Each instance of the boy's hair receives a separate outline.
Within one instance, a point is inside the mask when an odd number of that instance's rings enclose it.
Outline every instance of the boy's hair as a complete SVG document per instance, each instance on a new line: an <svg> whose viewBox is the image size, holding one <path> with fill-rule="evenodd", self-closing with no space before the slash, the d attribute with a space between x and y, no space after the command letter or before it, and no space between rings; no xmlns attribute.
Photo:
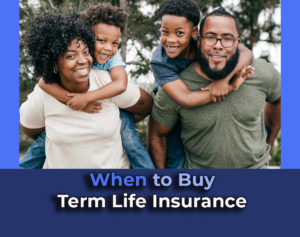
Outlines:
<svg viewBox="0 0 300 237"><path fill-rule="evenodd" d="M214 10L203 18L201 21L200 26L200 34L202 34L202 31L205 24L207 18L211 16L219 16L230 17L234 19L236 27L238 33L239 35L239 24L236 18L228 12L223 7L219 7L221 8L218 8Z"/></svg>
<svg viewBox="0 0 300 237"><path fill-rule="evenodd" d="M123 31L125 27L127 20L127 13L122 10L121 8L113 6L109 3L105 2L103 2L96 5L92 5L90 6L85 10L84 15L91 24L93 26L99 23L102 23L115 26L120 28L121 31Z"/></svg>
<svg viewBox="0 0 300 237"><path fill-rule="evenodd" d="M161 19L166 14L170 15L181 16L182 16L188 19L187 20L193 24L193 26L197 26L199 24L200 18L200 13L197 4L192 0L164 0L161 4L158 10L158 13Z"/></svg>
<svg viewBox="0 0 300 237"><path fill-rule="evenodd" d="M31 60L36 76L42 77L46 83L60 82L58 73L54 73L54 67L60 57L66 52L69 45L74 39L83 41L88 47L91 54L93 53L94 43L94 35L90 25L83 17L79 17L79 14L74 12L65 12L59 9L59 11L47 13L43 15L38 16L28 23L31 25L25 35L25 43L28 49L28 53L31 58Z"/></svg>

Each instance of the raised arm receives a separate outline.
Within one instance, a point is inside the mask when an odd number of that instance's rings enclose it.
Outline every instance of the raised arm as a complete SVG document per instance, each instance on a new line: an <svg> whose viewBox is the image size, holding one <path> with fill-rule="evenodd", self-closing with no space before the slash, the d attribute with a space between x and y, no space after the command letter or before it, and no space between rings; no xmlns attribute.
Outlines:
<svg viewBox="0 0 300 237"><path fill-rule="evenodd" d="M40 78L38 83L39 87L49 94L56 98L58 100L62 103L66 104L72 97L71 97L66 94L70 93L58 84L56 83L46 84L42 77Z"/></svg>
<svg viewBox="0 0 300 237"><path fill-rule="evenodd" d="M112 81L104 86L96 90L85 93L79 94L81 93L69 93L68 95L73 97L68 101L67 105L76 110L82 110L87 104L97 100L100 100L110 98L118 95L122 93L126 90L128 80L127 78L127 74L124 67L122 66L118 66L113 68L110 70L110 76Z"/></svg>
<svg viewBox="0 0 300 237"><path fill-rule="evenodd" d="M238 62L235 68L234 69L225 79L226 80L229 82L233 77L233 76L245 67L251 64L253 59L253 55L251 50L248 49L248 48L241 44L239 44L238 47L240 54Z"/></svg>
<svg viewBox="0 0 300 237"><path fill-rule="evenodd" d="M279 131L281 126L281 98L279 98L279 99L272 103L270 103L266 102L264 108L264 120L268 133L267 139L267 143L273 147L274 142Z"/></svg>
<svg viewBox="0 0 300 237"><path fill-rule="evenodd" d="M203 105L212 102L219 102L225 99L225 95L220 95L216 96L212 94L210 90L212 89L215 84L221 82L215 81L213 82L202 91L190 91L188 87L184 84L182 80L179 79L165 84L164 83L163 87L167 94L180 105L186 108L190 108ZM239 71L237 74L235 79L233 83L227 86L229 91L225 94L232 91L236 91L239 87L247 78L253 74L253 67L248 67ZM221 83L228 84L228 82L223 79Z"/></svg>
<svg viewBox="0 0 300 237"><path fill-rule="evenodd" d="M167 136L171 131L173 127L166 127L160 124L154 119L150 117L149 125L148 138L148 151L151 157L156 168L163 169L166 167L167 155L167 145L166 138Z"/></svg>
<svg viewBox="0 0 300 237"><path fill-rule="evenodd" d="M216 98L220 100L226 99L223 97L233 90L230 88L230 81L236 74L240 73L243 69L247 70L246 66L248 66L252 63L253 57L252 51L240 44L239 43L238 47L240 54L238 62L236 66L232 72L225 78L221 80L216 81L210 85L208 87L211 93L212 97L218 97ZM233 89L237 90L242 83L241 84L233 82L233 87L237 89Z"/></svg>
<svg viewBox="0 0 300 237"><path fill-rule="evenodd" d="M182 106L186 108L189 108L203 105L208 103L213 102L213 100L209 91L190 91L188 87L184 84L182 80L179 79L174 81L163 84L163 88L168 95L175 101Z"/></svg>

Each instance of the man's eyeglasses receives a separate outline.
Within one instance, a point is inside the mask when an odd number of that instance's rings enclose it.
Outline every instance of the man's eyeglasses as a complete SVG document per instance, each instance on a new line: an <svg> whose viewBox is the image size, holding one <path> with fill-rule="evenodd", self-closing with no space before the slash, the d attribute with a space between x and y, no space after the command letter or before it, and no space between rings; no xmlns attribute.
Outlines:
<svg viewBox="0 0 300 237"><path fill-rule="evenodd" d="M214 35L200 35L204 40L205 44L209 46L215 46L219 40L221 44L224 48L229 48L233 46L234 42L239 38L229 35L225 35L220 37L222 38L218 38Z"/></svg>

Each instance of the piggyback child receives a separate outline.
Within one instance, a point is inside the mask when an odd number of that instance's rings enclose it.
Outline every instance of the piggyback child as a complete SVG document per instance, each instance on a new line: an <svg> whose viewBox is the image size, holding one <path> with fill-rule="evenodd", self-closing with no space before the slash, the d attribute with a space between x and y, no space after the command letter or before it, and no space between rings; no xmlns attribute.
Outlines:
<svg viewBox="0 0 300 237"><path fill-rule="evenodd" d="M213 102L219 102L225 99L226 95L232 91L237 90L244 80L252 74L254 68L248 67L244 67L251 63L253 56L250 50L243 46L238 47L240 54L238 64L226 78L219 78L201 91L190 91L180 78L179 73L186 68L196 60L197 56L196 50L197 44L196 40L198 35L198 26L200 19L200 15L198 7L193 0L164 0L158 10L161 20L161 41L153 53L151 61L151 69L155 79L153 91L156 93L159 86L161 86L169 96L179 104L187 108L201 106ZM185 155L180 138L181 124L177 123L173 130L167 135L167 164L163 167L172 168L183 168ZM223 55L210 55L219 59L221 64L224 60L222 60ZM162 152L154 150L150 148L150 155L156 152ZM231 79L235 76L234 80Z"/></svg>
<svg viewBox="0 0 300 237"><path fill-rule="evenodd" d="M93 54L94 58L93 68L109 71L112 82L96 90L85 93L70 93L57 83L46 84L43 79L40 78L39 85L44 91L53 96L61 102L66 104L74 110L78 110L89 113L101 113L101 104L98 100L104 100L120 94L126 90L127 84L127 74L125 70L125 65L118 51L118 48L121 32L124 28L127 20L127 15L122 9L113 6L108 3L99 3L101 4L89 6L85 11L84 15L90 23L95 35L94 50ZM134 121L134 115L121 109L120 114L122 122L121 131L122 143L127 154L132 168L154 168L153 164L149 155L144 147L141 143L138 135L135 130ZM20 168L42 168L45 158L45 131L37 137L37 138L29 149L20 163ZM135 119L142 119L138 114Z"/></svg>

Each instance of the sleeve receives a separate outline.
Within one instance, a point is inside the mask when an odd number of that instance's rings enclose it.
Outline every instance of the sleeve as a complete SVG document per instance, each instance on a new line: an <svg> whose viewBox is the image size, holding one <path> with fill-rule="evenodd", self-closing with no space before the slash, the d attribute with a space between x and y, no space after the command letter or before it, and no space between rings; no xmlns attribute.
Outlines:
<svg viewBox="0 0 300 237"><path fill-rule="evenodd" d="M179 118L179 116L177 108L178 106L175 101L170 98L161 87L160 87L154 99L153 107L152 108L151 115L156 121L162 125L167 127L171 127L174 126Z"/></svg>
<svg viewBox="0 0 300 237"><path fill-rule="evenodd" d="M180 76L173 70L165 64L156 62L151 62L151 69L155 78L155 80L159 87L160 86L161 86L168 82L174 81L180 79Z"/></svg>
<svg viewBox="0 0 300 237"><path fill-rule="evenodd" d="M44 107L43 105L42 92L38 85L36 85L33 92L31 92L28 96L27 100L21 105L20 110L20 122L24 127L28 128L32 128L32 129L45 127Z"/></svg>
<svg viewBox="0 0 300 237"><path fill-rule="evenodd" d="M268 88L268 92L267 96L266 101L270 103L274 102L279 99L279 98L281 95L281 77L280 73L276 70L272 64L268 63L266 64L265 70L269 72L267 79L267 83L266 84Z"/></svg>
<svg viewBox="0 0 300 237"><path fill-rule="evenodd" d="M119 95L114 97L115 102L118 106L120 108L128 108L136 104L138 101L140 97L140 92L139 87L131 83L128 83L127 88L124 92Z"/></svg>
<svg viewBox="0 0 300 237"><path fill-rule="evenodd" d="M108 65L108 69L109 71L113 68L119 66L123 66L125 69L126 65L125 63L124 63L120 54L118 50L117 52L109 61Z"/></svg>

